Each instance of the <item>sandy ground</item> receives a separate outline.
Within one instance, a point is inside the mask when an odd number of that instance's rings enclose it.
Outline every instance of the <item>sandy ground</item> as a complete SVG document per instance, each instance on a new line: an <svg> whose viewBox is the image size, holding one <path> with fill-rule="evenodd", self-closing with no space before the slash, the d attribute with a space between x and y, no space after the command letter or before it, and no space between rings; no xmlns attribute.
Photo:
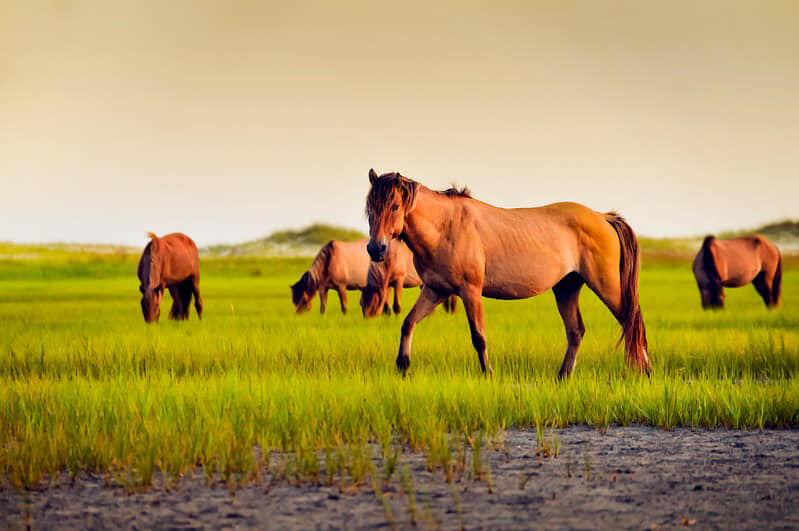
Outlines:
<svg viewBox="0 0 799 531"><path fill-rule="evenodd" d="M399 479L386 485L383 500L369 487L362 487L353 493L341 492L337 486L293 486L283 483L271 486L251 485L232 493L222 485L207 486L200 473L191 478L184 478L177 490L154 489L129 495L121 488L108 488L102 478L82 477L73 486L66 482L42 491L18 492L0 489L0 528L22 528L29 523L35 528L135 528L150 529L236 528L297 529L412 527L452 529L573 528L673 528L687 525L699 528L799 528L799 431L771 431L759 432L678 430L667 432L649 428L613 428L604 433L580 426L554 432L562 447L557 458L539 456L535 432L519 430L506 433L505 451L484 451L483 461L491 470L490 481L475 481L467 475L449 484L441 472L426 472L424 455L403 454L401 460L414 474L415 518Z"/></svg>

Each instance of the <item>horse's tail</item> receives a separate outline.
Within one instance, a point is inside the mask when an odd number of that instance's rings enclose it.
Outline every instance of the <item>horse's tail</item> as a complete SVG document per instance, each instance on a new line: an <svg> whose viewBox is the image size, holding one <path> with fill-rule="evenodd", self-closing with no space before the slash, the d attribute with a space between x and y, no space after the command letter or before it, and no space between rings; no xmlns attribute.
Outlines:
<svg viewBox="0 0 799 531"><path fill-rule="evenodd" d="M774 277L772 281L772 303L774 307L779 306L781 293L782 267L782 259L781 254L778 250L778 259L775 273Z"/></svg>
<svg viewBox="0 0 799 531"><path fill-rule="evenodd" d="M620 273L621 306L618 318L622 325L623 332L617 345L624 339L625 344L625 357L628 364L648 373L651 368L651 363L647 354L648 347L645 326L640 306L639 295L640 251L636 235L624 218L614 212L605 214L606 221L614 228L618 236L621 248L621 252L619 269Z"/></svg>

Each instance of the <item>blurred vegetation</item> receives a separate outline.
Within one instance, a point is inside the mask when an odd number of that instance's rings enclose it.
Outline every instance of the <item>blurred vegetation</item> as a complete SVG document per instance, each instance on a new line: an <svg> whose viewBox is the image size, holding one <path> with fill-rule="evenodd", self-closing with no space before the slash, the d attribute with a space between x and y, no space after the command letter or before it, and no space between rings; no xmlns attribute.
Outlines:
<svg viewBox="0 0 799 531"><path fill-rule="evenodd" d="M799 220L787 220L772 222L761 226L753 230L726 231L719 234L721 238L731 238L754 234L760 234L776 242L795 242L799 241Z"/></svg>
<svg viewBox="0 0 799 531"><path fill-rule="evenodd" d="M213 245L201 250L202 256L313 256L325 244L331 240L352 241L365 238L365 234L355 230L326 224L317 223L298 230L285 230L277 231L264 238L239 244L225 245Z"/></svg>

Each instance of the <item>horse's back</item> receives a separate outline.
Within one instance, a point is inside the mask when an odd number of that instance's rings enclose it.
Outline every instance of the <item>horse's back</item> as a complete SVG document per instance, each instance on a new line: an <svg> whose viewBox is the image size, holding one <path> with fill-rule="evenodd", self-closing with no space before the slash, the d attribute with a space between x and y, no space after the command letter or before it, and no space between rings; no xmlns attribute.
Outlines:
<svg viewBox="0 0 799 531"><path fill-rule="evenodd" d="M350 242L333 240L332 253L327 272L330 282L337 285L343 285L349 289L361 289L366 286L369 266L371 260L366 250L367 239Z"/></svg>
<svg viewBox="0 0 799 531"><path fill-rule="evenodd" d="M722 280L725 286L733 288L748 285L763 269L764 263L769 261L768 256L772 254L772 250L777 251L771 242L758 235L726 240L716 239L713 243L715 252L720 255L719 259L724 261L725 267L719 273L723 273Z"/></svg>
<svg viewBox="0 0 799 531"><path fill-rule="evenodd" d="M174 281L181 281L192 276L199 275L199 255L197 247L194 241L189 237L182 233L172 233L162 236L159 240L159 252L164 253L164 259L169 276Z"/></svg>
<svg viewBox="0 0 799 531"><path fill-rule="evenodd" d="M618 236L604 215L578 203L563 202L532 208L503 209L495 207L475 209L474 215L485 258L485 295L498 298L523 298L536 295L549 289L573 270L590 277L599 272L600 263L611 263L617 271L621 251Z"/></svg>

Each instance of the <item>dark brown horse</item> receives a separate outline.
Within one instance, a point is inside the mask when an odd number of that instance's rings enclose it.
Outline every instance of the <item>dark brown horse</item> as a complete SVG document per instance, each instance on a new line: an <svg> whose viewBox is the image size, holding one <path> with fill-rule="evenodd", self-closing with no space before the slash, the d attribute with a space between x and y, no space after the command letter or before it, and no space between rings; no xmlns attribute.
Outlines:
<svg viewBox="0 0 799 531"><path fill-rule="evenodd" d="M776 246L764 237L757 235L727 240L720 240L711 235L706 237L693 263L693 270L700 292L703 309L720 309L724 307L724 287L739 287L752 283L759 294L763 299L767 307L775 307L779 305L780 299L782 270L780 253Z"/></svg>
<svg viewBox="0 0 799 531"><path fill-rule="evenodd" d="M537 208L501 209L473 199L466 190L433 191L397 173L378 175L370 169L370 185L366 209L370 226L369 254L374 261L384 261L391 238L400 238L412 251L416 268L424 284L419 299L403 322L397 364L403 375L409 366L412 334L416 323L428 315L449 295L456 294L462 299L469 322L473 344L484 372L492 372L487 356L482 297L501 299L524 299L552 289L566 330L568 346L558 377L569 376L576 363L577 353L585 331L578 304L579 291L584 283L595 292L622 325L626 359L630 365L648 372L651 366L647 351L646 333L638 298L640 255L636 237L626 221L615 213L602 214L575 203L559 203Z"/></svg>
<svg viewBox="0 0 799 531"><path fill-rule="evenodd" d="M361 290L366 286L367 274L370 262L366 249L367 240L361 240L353 242L345 242L332 240L321 248L315 257L310 268L300 278L296 283L290 286L292 293L292 300L298 314L310 310L313 297L318 291L320 299L320 310L324 315L327 305L327 290L334 289L339 295L342 313L347 313L347 290Z"/></svg>
<svg viewBox="0 0 799 531"><path fill-rule="evenodd" d="M391 314L388 310L388 300L390 289L394 287L393 312L398 315L401 311L401 296L402 288L422 286L422 282L413 263L413 256L409 248L402 242L398 240L392 240L385 258L383 262L371 262L368 272L366 285L362 292L360 303L364 317L369 318L374 317L382 313ZM446 312L455 312L457 305L456 297L452 296L446 299L443 304Z"/></svg>
<svg viewBox="0 0 799 531"><path fill-rule="evenodd" d="M164 289L168 288L173 301L169 316L171 319L182 320L188 319L193 294L195 301L195 308L200 319L202 315L202 301L199 289L199 260L197 248L192 239L181 233L168 234L160 238L152 233L148 233L151 240L145 247L138 266L138 274L142 296L141 303L142 312L146 322L157 322L160 316L160 305L163 295Z"/></svg>

